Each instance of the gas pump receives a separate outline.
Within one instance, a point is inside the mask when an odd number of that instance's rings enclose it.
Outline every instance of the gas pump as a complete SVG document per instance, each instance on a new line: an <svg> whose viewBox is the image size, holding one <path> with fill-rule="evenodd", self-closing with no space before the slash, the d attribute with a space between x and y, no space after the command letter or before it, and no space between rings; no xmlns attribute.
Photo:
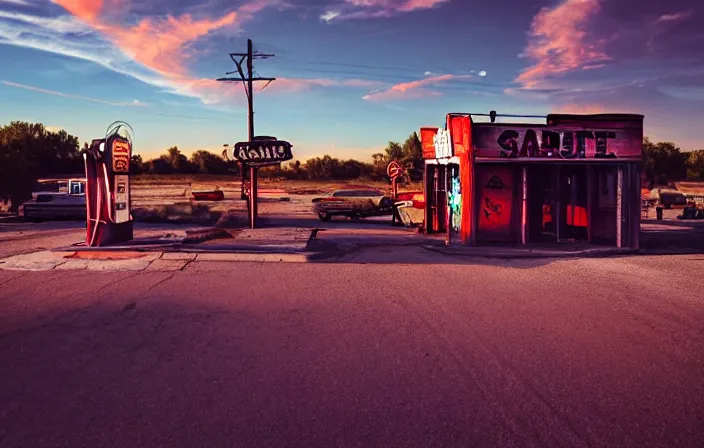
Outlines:
<svg viewBox="0 0 704 448"><path fill-rule="evenodd" d="M126 122L115 122L108 129L105 138L93 140L89 148L83 152L86 171L86 201L87 223L86 245L91 247L122 243L133 240L133 220L131 214L129 170L132 151L132 129Z"/></svg>

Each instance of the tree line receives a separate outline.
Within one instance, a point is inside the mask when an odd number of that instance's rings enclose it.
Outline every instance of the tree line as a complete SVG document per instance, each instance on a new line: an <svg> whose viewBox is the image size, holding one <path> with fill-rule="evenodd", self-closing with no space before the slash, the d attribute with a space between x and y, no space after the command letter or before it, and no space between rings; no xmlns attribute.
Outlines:
<svg viewBox="0 0 704 448"><path fill-rule="evenodd" d="M60 175L78 175L84 172L83 159L80 152L79 139L63 130L51 131L42 124L15 121L0 128L0 201L11 202L14 209L22 202L30 198L38 178ZM371 163L354 160L343 160L327 155L303 161L295 160L280 166L265 167L260 170L262 177L303 180L350 180L362 178L373 180L388 180L386 169L389 162L395 160L407 169L410 179L416 181L422 179L422 147L418 135L414 132L403 143L391 141L382 152L373 155ZM685 152L671 142L652 142L646 137L644 141L644 174L650 188L671 182L685 180L704 181L704 150ZM203 150L195 151L189 158L176 147L171 147L162 155L146 161L139 155L132 155L132 169L134 174L239 174L239 166L224 159L222 155Z"/></svg>
<svg viewBox="0 0 704 448"><path fill-rule="evenodd" d="M422 147L418 135L414 132L402 143L390 141L384 151L373 155L372 162L363 162L356 160L342 160L328 155L312 158L303 162L296 160L276 166L260 168L261 177L277 177L294 180L349 180L361 178L376 180L387 178L386 170L390 161L395 160L407 169L411 178L417 180L422 178ZM239 164L228 162L224 157L205 150L194 151L189 159L176 147L170 147L165 153L153 159L145 161L138 155L133 156L131 166L132 172L136 174L239 174Z"/></svg>

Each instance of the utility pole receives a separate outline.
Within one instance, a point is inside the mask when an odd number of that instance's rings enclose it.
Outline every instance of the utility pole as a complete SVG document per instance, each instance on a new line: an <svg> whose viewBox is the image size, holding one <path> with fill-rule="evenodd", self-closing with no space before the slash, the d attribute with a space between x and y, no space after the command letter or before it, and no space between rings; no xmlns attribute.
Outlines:
<svg viewBox="0 0 704 448"><path fill-rule="evenodd" d="M267 83L262 89L266 88L270 83L276 80L276 78L253 77L254 68L253 65L253 59L265 59L276 56L272 54L263 54L254 52L252 39L248 39L247 53L231 53L230 56L237 67L237 71L227 72L226 76L237 72L241 78L220 78L216 81L227 82L242 82L248 101L248 142L252 143L255 139L254 125L253 88L253 81L267 81ZM247 172L249 168L250 186L248 207L249 211L249 222L251 228L255 228L257 219L258 211L257 195L258 195L257 181L258 173L256 166L248 166L242 162L241 167L241 199L247 199L245 192L245 184ZM245 75L242 65L246 62L246 73Z"/></svg>

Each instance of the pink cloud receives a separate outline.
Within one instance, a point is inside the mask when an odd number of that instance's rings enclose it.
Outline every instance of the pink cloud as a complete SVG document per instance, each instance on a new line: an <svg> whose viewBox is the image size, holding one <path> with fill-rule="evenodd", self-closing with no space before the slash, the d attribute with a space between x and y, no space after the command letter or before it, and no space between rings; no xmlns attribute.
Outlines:
<svg viewBox="0 0 704 448"><path fill-rule="evenodd" d="M344 0L344 4L337 8L330 9L324 12L320 17L323 21L329 22L337 20L390 17L400 12L409 12L420 10L430 9L451 1L449 0Z"/></svg>
<svg viewBox="0 0 704 448"><path fill-rule="evenodd" d="M683 12L671 14L664 14L658 18L657 22L670 22L683 20L689 18L693 14L693 10Z"/></svg>
<svg viewBox="0 0 704 448"><path fill-rule="evenodd" d="M450 0L407 0L404 4L399 7L399 10L406 12L421 9L428 9L433 8Z"/></svg>
<svg viewBox="0 0 704 448"><path fill-rule="evenodd" d="M210 33L237 25L268 6L288 7L284 0L254 0L243 5L236 11L231 11L221 17L195 19L190 15L155 17L145 17L135 24L120 24L106 19L112 12L123 8L126 0L53 0L70 13L103 35L132 60L160 75L160 84L179 94L200 98L204 104L242 101L243 93L241 86L205 78L197 78L189 74L188 63L195 55L192 50L192 44ZM335 80L322 78L306 79L280 78L265 89L264 93L300 91L320 87L378 88L382 83L374 81L352 79L348 80ZM263 84L258 83L257 87L262 88Z"/></svg>
<svg viewBox="0 0 704 448"><path fill-rule="evenodd" d="M363 99L369 101L385 101L403 99L411 99L432 96L441 96L441 93L427 88L434 85L449 81L472 79L472 75L457 75L447 74L429 77L423 79L394 85L386 90L371 93L364 96Z"/></svg>
<svg viewBox="0 0 704 448"><path fill-rule="evenodd" d="M607 109L605 106L597 104L565 104L561 105L557 105L553 107L552 113L561 114L597 114L606 113Z"/></svg>
<svg viewBox="0 0 704 448"><path fill-rule="evenodd" d="M216 20L203 19L195 21L188 13L178 17L168 16L161 18L144 18L133 26L123 26L100 20L100 14L108 12L102 0L55 0L56 3L103 34L132 59L166 77L173 78L181 78L186 74L185 62L189 57L188 46L197 39L226 26L234 24L237 17L236 12L231 12Z"/></svg>
<svg viewBox="0 0 704 448"><path fill-rule="evenodd" d="M536 87L549 77L562 74L578 69L598 68L609 58L604 52L599 43L591 42L586 30L588 22L601 10L601 0L565 0L560 4L553 8L544 7L533 19L528 46L524 54L536 63L522 72L515 81L528 89Z"/></svg>
<svg viewBox="0 0 704 448"><path fill-rule="evenodd" d="M317 88L377 88L384 83L376 81L352 79L344 80L338 80L322 78L278 78L264 89L265 83L256 83L255 88L256 95L280 93L302 92ZM226 83L206 78L199 79L182 79L178 87L181 92L188 95L194 95L200 97L204 103L209 104L243 101L245 97L241 84L237 82L230 82Z"/></svg>
<svg viewBox="0 0 704 448"><path fill-rule="evenodd" d="M384 84L376 81L356 79L338 80L322 78L277 78L265 91L275 92L282 91L294 92L308 90L317 87L338 87L361 88L377 88Z"/></svg>
<svg viewBox="0 0 704 448"><path fill-rule="evenodd" d="M450 0L345 0L346 3L358 7L377 7L387 9L397 9L401 11L412 11L418 9L429 9Z"/></svg>
<svg viewBox="0 0 704 448"><path fill-rule="evenodd" d="M103 0L54 0L55 3L61 6L75 16L80 18L89 23L95 22L103 9L104 5Z"/></svg>

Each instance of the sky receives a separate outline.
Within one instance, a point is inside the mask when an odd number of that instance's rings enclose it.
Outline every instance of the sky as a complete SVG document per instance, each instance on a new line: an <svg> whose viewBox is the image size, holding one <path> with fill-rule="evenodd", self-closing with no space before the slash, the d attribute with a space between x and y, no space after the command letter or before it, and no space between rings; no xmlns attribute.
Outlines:
<svg viewBox="0 0 704 448"><path fill-rule="evenodd" d="M0 125L19 120L43 123L51 129L63 129L85 141L104 136L106 128L117 119L128 122L135 131L134 151L148 159L176 145L185 153L204 148L219 153L224 145L247 140L246 98L241 84L215 81L236 68L228 53L245 53L248 39L253 39L255 51L276 56L255 61L256 75L277 78L273 83L255 83L255 133L291 141L296 159L325 155L365 160L392 141L402 141L423 126L442 126L448 112L543 115L550 113L636 113L645 115L645 134L655 141L673 141L685 150L704 148L704 21L704 2L693 0L560 0L0 0Z"/></svg>

